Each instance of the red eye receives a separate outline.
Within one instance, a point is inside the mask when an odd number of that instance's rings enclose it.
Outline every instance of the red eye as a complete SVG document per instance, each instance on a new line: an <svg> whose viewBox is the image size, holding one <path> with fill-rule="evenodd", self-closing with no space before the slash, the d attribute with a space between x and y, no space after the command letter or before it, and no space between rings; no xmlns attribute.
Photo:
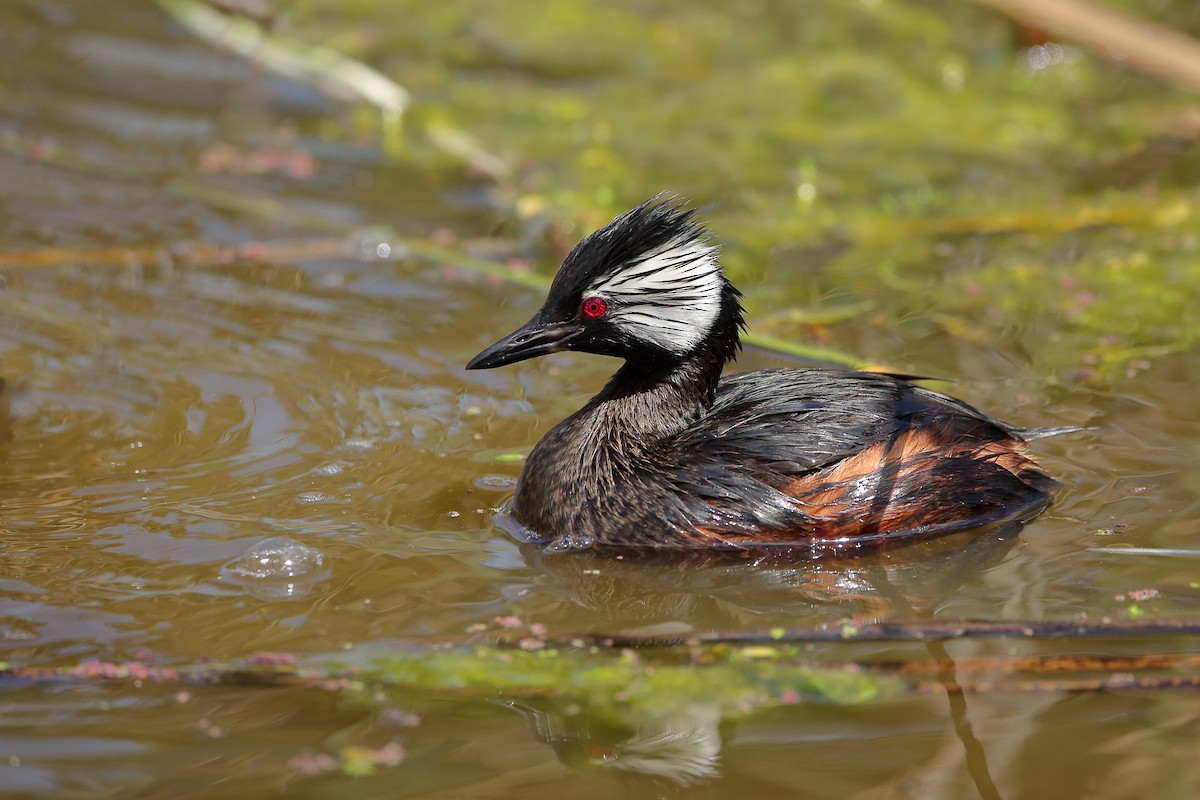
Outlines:
<svg viewBox="0 0 1200 800"><path fill-rule="evenodd" d="M583 315L590 319L597 319L605 315L607 308L607 303L603 298L597 297L589 297L583 301L581 309Z"/></svg>

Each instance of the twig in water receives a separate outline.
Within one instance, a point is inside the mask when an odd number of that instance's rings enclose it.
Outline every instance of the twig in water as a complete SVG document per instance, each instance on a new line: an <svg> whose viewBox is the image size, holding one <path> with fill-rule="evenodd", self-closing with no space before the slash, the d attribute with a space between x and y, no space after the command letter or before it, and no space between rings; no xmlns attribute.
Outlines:
<svg viewBox="0 0 1200 800"><path fill-rule="evenodd" d="M1048 30L1072 39L1095 53L1112 61L1128 65L1193 90L1200 91L1200 42L1185 33L1134 17L1113 8L1100 6L1085 0L974 0L980 5L986 6L1034 27Z"/></svg>
<svg viewBox="0 0 1200 800"><path fill-rule="evenodd" d="M1151 620L1047 621L965 621L899 622L814 628L700 632L667 636L651 634L596 634L564 640L568 642L581 640L595 646L619 648L654 647L670 647L686 645L800 643L867 641L935 641L994 638L1037 639L1129 637L1175 635L1200 636L1200 619L1184 619Z"/></svg>

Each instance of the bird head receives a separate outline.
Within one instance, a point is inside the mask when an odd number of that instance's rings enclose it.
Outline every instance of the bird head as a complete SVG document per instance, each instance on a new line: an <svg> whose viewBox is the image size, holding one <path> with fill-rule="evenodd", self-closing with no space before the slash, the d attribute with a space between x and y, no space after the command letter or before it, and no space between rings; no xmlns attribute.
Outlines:
<svg viewBox="0 0 1200 800"><path fill-rule="evenodd" d="M493 368L561 350L571 350L614 356L631 361L670 363L684 360L718 335L725 340L716 344L723 361L734 356L743 319L737 291L723 275L715 249L693 211L676 200L657 196L615 219L579 242L566 258L553 281L544 304L528 323L483 351L468 363L467 369Z"/></svg>

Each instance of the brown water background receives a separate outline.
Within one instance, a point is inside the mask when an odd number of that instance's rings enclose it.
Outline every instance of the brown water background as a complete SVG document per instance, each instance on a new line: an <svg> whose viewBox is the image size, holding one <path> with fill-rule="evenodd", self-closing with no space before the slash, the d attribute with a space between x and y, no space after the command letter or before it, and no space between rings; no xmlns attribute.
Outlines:
<svg viewBox="0 0 1200 800"><path fill-rule="evenodd" d="M736 141L727 143L728 164L697 163L686 140L709 130L665 94L657 137L679 137L680 158L640 185L633 167L607 195L566 174L556 203L553 157L493 135L501 119L453 120L516 165L501 177L443 154L417 127L404 129L414 156L387 154L380 129L351 104L201 42L152 3L0 2L0 355L6 422L0 452L0 657L15 666L69 666L91 659L183 666L276 650L305 658L365 659L400 640L436 643L510 616L557 633L766 629L880 620L1188 618L1200 599L1200 423L1192 333L1198 296L1196 196L1181 171L1089 199L1097 209L1140 205L1185 215L1146 247L1137 217L1029 229L907 227L905 208L887 210L874 246L857 240L859 228L802 241L787 206L763 213L754 177L738 177ZM614 363L568 353L489 373L465 373L464 362L537 309L540 292L408 251L407 238L549 274L583 223L666 187L700 197L748 296L752 327L911 372L955 378L952 392L1018 425L1084 424L1095 430L1037 443L1036 452L1067 488L1054 508L1019 533L993 534L849 562L699 566L547 556L520 546L491 523L533 442L604 383ZM1194 693L1136 691L909 694L865 704L771 704L754 713L727 715L716 698L666 716L628 709L615 720L569 699L529 700L495 692L414 691L386 703L308 688L168 687L125 683L0 684L0 797L606 797L610 796L955 797L1196 797L1200 706ZM1178 301L1185 311L1135 324L1113 321L1114 335L1160 327L1159 346L1113 365L1089 351L1070 308L1011 313L1004 298L1038 296L1039 285L990 285L986 265L1004 261L1017 274L1029 253L1080 272L1134 251L1168 265L1160 299L1128 296L1130 314ZM593 80L619 68L585 49L578 74L563 74L568 55L508 52L466 8L437 17L413 11L435 38L384 71L440 100L519 80L587 101ZM947 643L952 658L1194 652L1195 637L1025 645L1004 641ZM901 139L897 167L846 168L832 150L833 196L872 186L938 186L936 144ZM401 742L408 757L367 777L302 774L296 756ZM1045 165L957 152L955 180L1003 193L1014 168L1030 183ZM921 303L962 276L964 291L997 293L990 311L955 327ZM835 661L929 657L924 645L861 644L818 646L811 657ZM1110 127L1079 151L1080 163L1136 151L1139 134ZM324 10L329 37L368 36L367 12L400 29L393 12L356 8L340 30ZM775 145L803 204L811 167L786 138ZM1074 214L1060 174L1028 213ZM841 125L857 83L825 97L828 126ZM802 362L751 347L738 369ZM1188 104L1149 81L1121 90L1169 103ZM643 52L625 80L668 69ZM907 219L949 218L959 211L930 203ZM911 259L904 231L942 255ZM1095 83L1141 80L1101 65ZM527 127L559 124L541 105ZM820 308L852 309L837 320L810 316ZM1030 50L1012 44L1013 75ZM1103 301L1122 309L1120 282Z"/></svg>

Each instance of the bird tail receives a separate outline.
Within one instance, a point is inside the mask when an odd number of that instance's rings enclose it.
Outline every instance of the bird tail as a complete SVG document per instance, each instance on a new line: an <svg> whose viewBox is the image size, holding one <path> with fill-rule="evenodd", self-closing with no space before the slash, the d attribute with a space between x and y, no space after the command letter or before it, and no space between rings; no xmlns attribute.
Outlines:
<svg viewBox="0 0 1200 800"><path fill-rule="evenodd" d="M1013 432L1017 434L1026 441L1029 441L1061 435L1093 430L1098 429L1094 426L1059 426L1055 427L1013 428Z"/></svg>

